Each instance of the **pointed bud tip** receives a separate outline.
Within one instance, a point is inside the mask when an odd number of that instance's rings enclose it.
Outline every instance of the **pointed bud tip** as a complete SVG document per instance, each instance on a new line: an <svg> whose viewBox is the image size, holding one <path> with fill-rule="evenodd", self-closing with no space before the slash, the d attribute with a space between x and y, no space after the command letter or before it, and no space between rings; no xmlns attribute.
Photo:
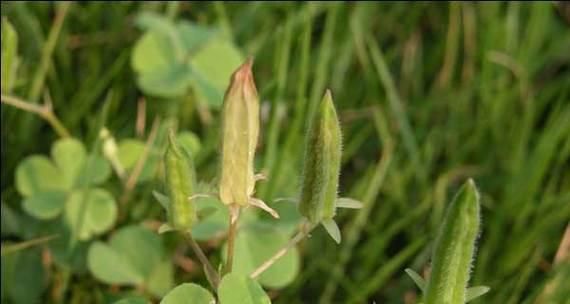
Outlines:
<svg viewBox="0 0 570 304"><path fill-rule="evenodd" d="M335 108L334 107L334 102L332 97L332 93L330 89L327 89L323 97L321 105L322 105L323 109L331 107Z"/></svg>
<svg viewBox="0 0 570 304"><path fill-rule="evenodd" d="M479 195L477 187L475 181L471 178L469 178L466 183L469 190L473 193L474 193L477 198L478 198Z"/></svg>
<svg viewBox="0 0 570 304"><path fill-rule="evenodd" d="M249 56L243 64L238 67L234 73L233 78L236 79L246 79L247 77L251 77L252 73L253 59L253 57Z"/></svg>

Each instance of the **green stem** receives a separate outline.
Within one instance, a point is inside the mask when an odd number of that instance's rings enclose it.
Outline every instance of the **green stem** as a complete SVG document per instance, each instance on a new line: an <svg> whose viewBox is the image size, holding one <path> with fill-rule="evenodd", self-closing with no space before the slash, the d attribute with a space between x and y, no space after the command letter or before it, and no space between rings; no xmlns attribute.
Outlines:
<svg viewBox="0 0 570 304"><path fill-rule="evenodd" d="M278 260L282 257L292 248L298 243L306 237L315 226L306 221L301 226L300 230L288 243L262 264L255 270L250 274L250 278L255 279L261 275L265 271L269 268Z"/></svg>
<svg viewBox="0 0 570 304"><path fill-rule="evenodd" d="M65 127L53 112L50 105L44 105L40 106L20 99L16 97L5 95L1 95L1 102L12 106L22 110L28 112L36 114L48 122L50 125L59 136L63 138L71 136L69 131Z"/></svg>
<svg viewBox="0 0 570 304"><path fill-rule="evenodd" d="M219 275L213 267L199 245L192 237L190 231L184 235L190 244L194 252L202 264L208 281L214 290L217 290L218 285L220 280Z"/></svg>
<svg viewBox="0 0 570 304"><path fill-rule="evenodd" d="M47 73L50 66L51 58L61 31L63 23L68 12L72 2L62 2L58 6L54 22L52 26L47 40L42 50L41 58L39 66L34 76L28 99L35 104L39 99L42 89L44 85Z"/></svg>
<svg viewBox="0 0 570 304"><path fill-rule="evenodd" d="M229 273L232 271L234 255L235 241L237 230L237 225L239 217L240 207L236 205L237 206L229 206L230 211L229 226L228 237L227 256L225 268L223 273Z"/></svg>

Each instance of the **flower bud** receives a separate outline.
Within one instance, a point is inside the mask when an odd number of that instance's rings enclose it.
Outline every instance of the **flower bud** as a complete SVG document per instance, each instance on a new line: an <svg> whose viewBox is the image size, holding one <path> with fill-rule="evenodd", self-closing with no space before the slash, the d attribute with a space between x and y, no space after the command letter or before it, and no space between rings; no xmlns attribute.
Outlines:
<svg viewBox="0 0 570 304"><path fill-rule="evenodd" d="M195 182L195 174L192 160L188 152L182 147L178 145L174 136L174 132L171 131L169 135L169 144L165 156L166 183L168 194L170 201L170 205L168 209L169 225L175 229L190 229L197 219L197 215L195 207L190 198L193 193Z"/></svg>
<svg viewBox="0 0 570 304"><path fill-rule="evenodd" d="M322 221L331 219L335 217L339 174L340 173L342 136L338 119L330 91L328 89L312 119L309 128L305 152L302 187L299 208L300 213L313 223L317 223Z"/></svg>
<svg viewBox="0 0 570 304"><path fill-rule="evenodd" d="M431 274L428 281L424 299L425 304L446 304L465 303L467 287L475 248L475 243L479 233L480 220L479 215L479 196L474 181L470 179L460 189L449 207L436 241L433 253Z"/></svg>
<svg viewBox="0 0 570 304"><path fill-rule="evenodd" d="M220 188L220 198L224 204L236 204L243 206L248 204L253 193L255 185L254 158L259 132L259 100L251 69L253 60L249 59L232 74L230 85L225 95L224 100L222 117L223 121L222 132L222 162Z"/></svg>

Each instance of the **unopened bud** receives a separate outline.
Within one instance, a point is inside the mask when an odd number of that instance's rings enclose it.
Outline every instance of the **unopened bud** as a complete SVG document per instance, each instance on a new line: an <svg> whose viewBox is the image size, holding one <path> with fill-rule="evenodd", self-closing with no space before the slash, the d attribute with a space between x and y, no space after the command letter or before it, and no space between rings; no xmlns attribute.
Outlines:
<svg viewBox="0 0 570 304"><path fill-rule="evenodd" d="M341 159L342 142L340 126L330 91L327 91L312 119L309 128L307 141L305 151L301 197L299 208L300 213L313 223L318 223L325 219L332 219L336 212L336 205Z"/></svg>
<svg viewBox="0 0 570 304"><path fill-rule="evenodd" d="M222 117L223 121L222 132L222 159L220 189L220 198L224 204L237 204L241 206L247 205L255 187L254 158L259 132L259 99L252 73L252 60L248 59L245 63L238 68L232 76L230 85L225 95L224 100Z"/></svg>
<svg viewBox="0 0 570 304"><path fill-rule="evenodd" d="M165 155L166 183L168 194L170 200L169 213L169 225L175 229L190 229L197 219L197 214L194 204L190 198L193 194L195 183L195 173L191 157L187 151L177 143L173 132L171 131L169 135L169 144Z"/></svg>
<svg viewBox="0 0 570 304"><path fill-rule="evenodd" d="M465 303L467 287L473 259L476 239L479 233L480 219L479 195L474 182L470 178L461 188L448 208L444 221L438 235L433 252L431 273L427 285L427 289L424 296L424 303L429 304L456 303Z"/></svg>

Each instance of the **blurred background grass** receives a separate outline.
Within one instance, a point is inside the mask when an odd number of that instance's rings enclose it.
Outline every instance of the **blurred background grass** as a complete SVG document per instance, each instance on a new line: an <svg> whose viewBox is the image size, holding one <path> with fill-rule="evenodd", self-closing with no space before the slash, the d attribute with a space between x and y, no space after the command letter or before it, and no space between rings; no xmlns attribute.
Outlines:
<svg viewBox="0 0 570 304"><path fill-rule="evenodd" d="M129 63L133 46L140 34L132 19L144 10L220 28L244 54L255 57L254 72L262 100L262 128L257 167L270 177L257 191L264 200L294 196L298 190L305 123L326 88L331 88L343 127L344 149L340 192L362 200L366 207L358 212L340 211L339 219L344 241L339 247L319 228L301 247L302 265L298 278L284 289L271 292L276 303L413 303L418 292L402 270L407 266L422 271L429 262L430 246L450 196L467 177L473 177L482 193L483 226L471 284L491 286L491 292L474 303L570 303L570 267L561 242L570 218L570 37L568 11L554 3L472 3L468 2L376 3L305 3L283 2L270 3L136 2L76 2L65 13L58 37L48 37L62 12L60 3L2 3L2 15L12 23L18 35L21 61L13 94L36 103L48 92L55 112L72 135L84 141L89 148L95 143L102 121L120 139L134 136L138 101L142 94L137 88L136 77ZM23 158L34 153L48 154L57 134L40 118L2 104L2 240L23 241L27 234L6 230L5 210L19 214L21 199L14 188L14 169ZM198 174L204 181L215 178L217 167L217 128L220 116L218 109L201 109L192 98L165 101L148 97L146 120L176 112L182 129L194 131L200 137L206 150L198 159ZM66 303L82 294L84 299L104 287L85 274L75 276L62 301ZM41 303L57 302L53 296L62 281L57 272L38 271L44 289ZM138 200L153 201L148 190L139 189ZM161 218L160 209L145 216Z"/></svg>

